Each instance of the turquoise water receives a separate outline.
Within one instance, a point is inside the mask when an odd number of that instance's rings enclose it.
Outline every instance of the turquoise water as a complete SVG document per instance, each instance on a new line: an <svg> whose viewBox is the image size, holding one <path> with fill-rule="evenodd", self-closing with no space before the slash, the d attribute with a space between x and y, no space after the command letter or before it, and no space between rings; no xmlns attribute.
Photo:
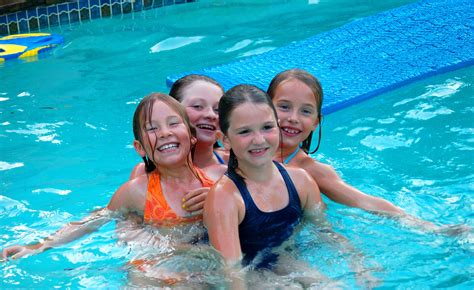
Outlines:
<svg viewBox="0 0 474 290"><path fill-rule="evenodd" d="M165 76L180 72L230 61L253 54L264 52L342 25L350 21L414 1L340 1L309 3L305 1L255 1L245 5L230 1L204 2L173 6L56 29L52 32L64 34L65 44L35 62L9 62L0 67L0 246L34 242L53 232L66 222L77 220L92 210L105 205L119 185L127 180L131 169L139 160L132 147L131 118L137 102L150 91L166 91ZM472 224L473 160L473 99L474 67L424 80L327 116L324 121L323 140L317 158L334 166L345 180L367 193L387 199L414 215L441 224ZM368 256L368 262L379 269L375 274L387 288L431 288L436 287L473 288L472 236L453 238L426 234L401 226L395 221L338 205L328 201L328 218L336 230L346 236ZM117 242L114 223L110 223L97 232L60 248L21 260L0 264L2 275L0 287L62 287L115 288L129 284L125 264L134 254L130 247ZM318 266L323 273L352 287L354 282L341 257L317 244L309 248L303 257Z"/></svg>

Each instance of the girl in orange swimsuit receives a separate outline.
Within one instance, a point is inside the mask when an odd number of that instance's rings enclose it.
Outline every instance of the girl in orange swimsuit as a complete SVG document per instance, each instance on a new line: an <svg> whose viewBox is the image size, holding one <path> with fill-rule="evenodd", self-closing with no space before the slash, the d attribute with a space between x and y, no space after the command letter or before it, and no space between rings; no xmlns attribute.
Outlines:
<svg viewBox="0 0 474 290"><path fill-rule="evenodd" d="M154 93L144 98L137 107L133 118L134 146L137 152L144 160L147 173L125 183L115 192L107 207L93 213L82 221L68 224L44 241L29 246L15 245L4 249L2 255L5 260L9 257L15 259L27 255L39 253L47 249L75 240L95 230L110 220L114 216L110 213L134 214L143 218L144 222L160 227L172 227L182 224L189 224L202 219L201 214L191 216L181 206L183 197L191 191L204 192L208 191L210 186L224 173L225 167L221 165L208 166L203 171L194 166L191 153L196 140L193 129L183 108L176 100L167 95L159 93Z"/></svg>
<svg viewBox="0 0 474 290"><path fill-rule="evenodd" d="M224 89L218 82L211 78L203 75L190 74L183 77L174 82L170 90L170 96L177 100L182 104L189 119L190 124L194 126L196 133L196 142L193 151L193 163L200 168L213 167L219 164L226 164L228 157L228 152L225 150L220 150L215 148L216 141L220 132L218 121L218 114L217 109L219 101L224 93ZM183 197L182 206L189 214L201 213L207 193L198 191L188 193ZM135 166L129 178L133 179L146 173L145 167L145 163L141 162Z"/></svg>

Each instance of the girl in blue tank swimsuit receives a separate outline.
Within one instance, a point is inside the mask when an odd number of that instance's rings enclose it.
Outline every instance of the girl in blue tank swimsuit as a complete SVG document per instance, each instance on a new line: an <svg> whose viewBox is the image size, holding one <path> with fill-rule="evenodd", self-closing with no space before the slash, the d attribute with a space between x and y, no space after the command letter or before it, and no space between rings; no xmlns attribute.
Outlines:
<svg viewBox="0 0 474 290"><path fill-rule="evenodd" d="M280 131L274 106L266 93L256 87L248 85L238 85L224 94L219 103L219 123L224 136L224 143L230 151L228 170L210 191L204 205L204 222L207 227L211 244L222 254L232 278L240 272L240 267L249 265L261 269L276 269L279 256L273 251L291 236L295 228L301 221L304 213L314 218L310 220L324 221L323 212L324 207L317 184L302 168L286 168L277 162L273 161L273 157L280 144ZM341 238L343 250L353 249L346 240ZM362 273L360 263L353 262L355 273ZM327 228L327 223L317 225ZM244 279L233 279L242 283Z"/></svg>

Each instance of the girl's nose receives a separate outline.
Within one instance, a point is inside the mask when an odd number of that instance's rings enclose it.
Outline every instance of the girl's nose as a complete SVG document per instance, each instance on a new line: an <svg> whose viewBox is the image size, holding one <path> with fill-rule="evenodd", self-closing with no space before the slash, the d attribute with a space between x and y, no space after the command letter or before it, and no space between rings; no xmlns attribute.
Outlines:
<svg viewBox="0 0 474 290"><path fill-rule="evenodd" d="M212 120L216 120L218 118L218 114L216 113L212 107L208 107L206 112L205 117Z"/></svg>
<svg viewBox="0 0 474 290"><path fill-rule="evenodd" d="M297 114L296 110L291 111L288 115L288 119L287 117L288 122L293 123L297 123L298 121Z"/></svg>
<svg viewBox="0 0 474 290"><path fill-rule="evenodd" d="M253 141L254 144L261 144L265 142L265 138L264 138L263 134L260 133L260 132L256 132L254 136Z"/></svg>
<svg viewBox="0 0 474 290"><path fill-rule="evenodd" d="M171 135L172 134L170 130L166 127L164 128L160 130L159 129L158 137L161 138L165 138Z"/></svg>

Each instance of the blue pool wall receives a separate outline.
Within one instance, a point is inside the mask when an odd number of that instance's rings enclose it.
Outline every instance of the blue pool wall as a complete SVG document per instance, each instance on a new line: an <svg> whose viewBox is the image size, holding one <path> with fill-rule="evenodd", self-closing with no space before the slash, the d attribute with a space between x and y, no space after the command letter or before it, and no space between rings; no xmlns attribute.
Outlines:
<svg viewBox="0 0 474 290"><path fill-rule="evenodd" d="M196 2L196 0L137 0L133 1L129 0L76 0L63 3L46 6L41 6L29 9L25 11L21 11L0 15L0 36L22 33L27 33L41 31L46 31L55 26L66 26L74 23L102 18L108 18L114 16L155 8L171 5L188 3L191 2Z"/></svg>

